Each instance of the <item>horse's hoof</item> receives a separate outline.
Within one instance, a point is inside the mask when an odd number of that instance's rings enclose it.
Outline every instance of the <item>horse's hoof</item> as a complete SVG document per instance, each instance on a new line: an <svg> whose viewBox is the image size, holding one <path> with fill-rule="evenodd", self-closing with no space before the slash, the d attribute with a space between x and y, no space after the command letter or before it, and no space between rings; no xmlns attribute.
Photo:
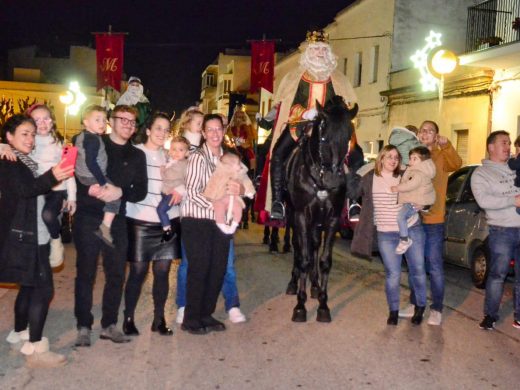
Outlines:
<svg viewBox="0 0 520 390"><path fill-rule="evenodd" d="M269 251L272 253L276 252L277 254L278 252L278 245L276 244L271 244L269 248Z"/></svg>
<svg viewBox="0 0 520 390"><path fill-rule="evenodd" d="M245 222L243 222L242 227L242 229L246 229L245 230L249 229L249 226L247 221Z"/></svg>
<svg viewBox="0 0 520 390"><path fill-rule="evenodd" d="M312 286L310 290L311 294L311 298L313 299L317 299L319 295L320 289L319 287L313 286Z"/></svg>
<svg viewBox="0 0 520 390"><path fill-rule="evenodd" d="M268 237L264 237L262 243L262 244L267 245L269 245L270 242Z"/></svg>
<svg viewBox="0 0 520 390"><path fill-rule="evenodd" d="M289 282L289 283L286 290L286 295L296 295L297 291L297 284L295 283Z"/></svg>
<svg viewBox="0 0 520 390"><path fill-rule="evenodd" d="M331 318L330 311L329 309L319 309L317 310L317 314L316 321L319 322L331 322Z"/></svg>
<svg viewBox="0 0 520 390"><path fill-rule="evenodd" d="M289 245L284 245L283 248L283 253L290 253L291 251L291 246Z"/></svg>
<svg viewBox="0 0 520 390"><path fill-rule="evenodd" d="M293 311L292 321L295 322L306 322L307 318L306 314L307 314L305 309L296 309L296 307Z"/></svg>

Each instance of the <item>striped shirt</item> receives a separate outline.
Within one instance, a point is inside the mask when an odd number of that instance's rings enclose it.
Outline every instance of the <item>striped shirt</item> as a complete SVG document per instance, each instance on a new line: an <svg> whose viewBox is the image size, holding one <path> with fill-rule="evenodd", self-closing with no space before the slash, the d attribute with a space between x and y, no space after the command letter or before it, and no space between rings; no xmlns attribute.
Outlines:
<svg viewBox="0 0 520 390"><path fill-rule="evenodd" d="M378 176L374 174L373 179L373 189L374 223L376 225L377 231L386 232L398 232L399 228L397 222L397 215L403 205L397 203L398 193L391 193L391 186L395 186L399 184L401 177L394 177L391 175ZM417 222L418 218L418 214L416 214L408 220L408 226L411 226Z"/></svg>
<svg viewBox="0 0 520 390"><path fill-rule="evenodd" d="M222 148L218 157L213 155L205 143L200 148L191 153L188 160L188 165L186 175L186 195L181 205L181 217L191 217L201 219L209 219L214 220L214 211L210 201L207 200L202 194L211 176L215 169L220 156L223 154Z"/></svg>
<svg viewBox="0 0 520 390"><path fill-rule="evenodd" d="M146 156L148 183L147 196L141 201L136 203L126 202L126 216L137 220L149 222L160 223L156 209L162 198L161 196L162 180L160 170L161 166L166 164L166 152L162 148L158 150L151 150L145 147L143 143L135 146L135 147L143 151ZM169 219L173 219L179 216L179 206L172 206L168 212Z"/></svg>

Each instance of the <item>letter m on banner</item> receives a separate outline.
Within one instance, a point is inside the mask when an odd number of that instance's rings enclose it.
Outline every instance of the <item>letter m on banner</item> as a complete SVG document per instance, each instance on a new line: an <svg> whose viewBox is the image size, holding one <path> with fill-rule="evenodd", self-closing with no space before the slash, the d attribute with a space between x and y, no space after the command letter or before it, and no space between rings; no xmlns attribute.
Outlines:
<svg viewBox="0 0 520 390"><path fill-rule="evenodd" d="M251 73L250 92L255 93L262 87L271 92L273 92L274 61L274 50L275 46L274 41L253 41L251 44Z"/></svg>
<svg viewBox="0 0 520 390"><path fill-rule="evenodd" d="M108 34L96 34L96 48L97 70L97 90L101 89L105 87L110 86L116 90L120 91L120 87L122 74L123 65L124 35L122 34L106 33Z"/></svg>

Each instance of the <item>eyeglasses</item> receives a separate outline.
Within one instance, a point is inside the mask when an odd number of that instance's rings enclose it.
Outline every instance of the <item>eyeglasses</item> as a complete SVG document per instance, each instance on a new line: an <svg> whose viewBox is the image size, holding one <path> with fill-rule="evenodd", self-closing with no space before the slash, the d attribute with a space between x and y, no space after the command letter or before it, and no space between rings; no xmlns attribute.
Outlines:
<svg viewBox="0 0 520 390"><path fill-rule="evenodd" d="M210 133L210 132L214 133L223 131L223 128L221 127L218 127L214 128L206 128L205 131L206 133Z"/></svg>
<svg viewBox="0 0 520 390"><path fill-rule="evenodd" d="M420 129L419 132L421 134L436 134L436 131L433 129Z"/></svg>
<svg viewBox="0 0 520 390"><path fill-rule="evenodd" d="M126 118L122 117L114 116L111 118L118 119L119 119L123 125L132 125L130 126L135 127L137 123L137 121L135 120L130 120Z"/></svg>

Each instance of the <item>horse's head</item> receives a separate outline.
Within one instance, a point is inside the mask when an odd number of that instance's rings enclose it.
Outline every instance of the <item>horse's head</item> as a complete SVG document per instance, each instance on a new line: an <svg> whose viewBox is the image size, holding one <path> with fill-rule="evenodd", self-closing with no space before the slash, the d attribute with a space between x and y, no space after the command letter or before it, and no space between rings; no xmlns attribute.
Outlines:
<svg viewBox="0 0 520 390"><path fill-rule="evenodd" d="M317 101L318 116L314 126L311 138L312 149L318 152L322 168L335 172L339 172L343 167L343 161L348 151L349 143L354 131L354 126L352 122L358 111L358 104L349 109L341 96L335 96L327 102L323 108Z"/></svg>

